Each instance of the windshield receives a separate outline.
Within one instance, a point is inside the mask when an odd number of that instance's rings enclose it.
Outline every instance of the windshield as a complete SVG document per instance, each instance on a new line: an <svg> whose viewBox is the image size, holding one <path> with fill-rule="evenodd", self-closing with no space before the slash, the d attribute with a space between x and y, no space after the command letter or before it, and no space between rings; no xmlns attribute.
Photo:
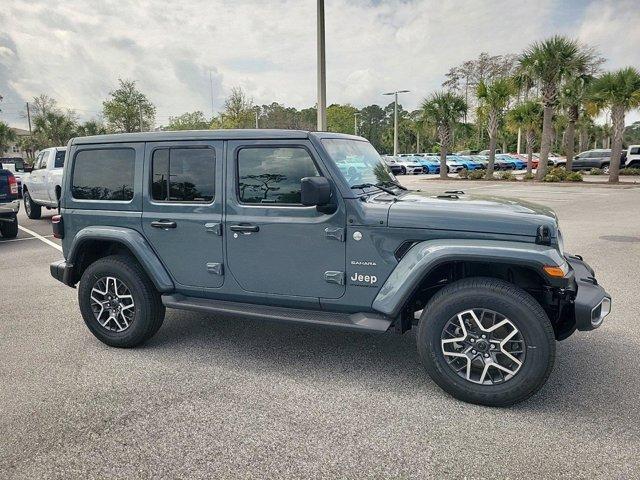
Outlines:
<svg viewBox="0 0 640 480"><path fill-rule="evenodd" d="M371 144L367 142L347 139L323 139L322 143L331 157L350 186L365 184L369 183L373 184L382 183L395 183L395 178L380 156Z"/></svg>

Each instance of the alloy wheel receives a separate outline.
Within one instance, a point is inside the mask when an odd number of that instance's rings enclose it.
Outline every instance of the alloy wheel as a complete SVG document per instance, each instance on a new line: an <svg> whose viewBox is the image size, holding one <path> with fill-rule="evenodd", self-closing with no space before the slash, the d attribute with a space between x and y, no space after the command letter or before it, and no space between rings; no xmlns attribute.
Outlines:
<svg viewBox="0 0 640 480"><path fill-rule="evenodd" d="M457 314L446 323L441 334L441 344L442 352L448 365L457 375L466 380L477 384L490 385L503 383L514 377L524 364L526 348L524 338L516 325L503 315L491 310L478 308L466 310Z"/></svg>
<svg viewBox="0 0 640 480"><path fill-rule="evenodd" d="M121 280L115 277L102 277L95 282L91 291L91 306L95 318L102 327L110 331L118 333L128 329L133 321L135 313L135 304L128 286Z"/></svg>

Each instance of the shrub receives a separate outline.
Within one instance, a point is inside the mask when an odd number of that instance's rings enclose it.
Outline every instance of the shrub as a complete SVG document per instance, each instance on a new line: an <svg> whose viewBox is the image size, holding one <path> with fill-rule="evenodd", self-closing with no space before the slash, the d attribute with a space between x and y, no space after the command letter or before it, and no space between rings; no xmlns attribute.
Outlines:
<svg viewBox="0 0 640 480"><path fill-rule="evenodd" d="M535 176L533 173L526 173L523 177L523 178L525 181L532 180L536 177Z"/></svg>
<svg viewBox="0 0 640 480"><path fill-rule="evenodd" d="M474 180L483 179L487 173L483 170L475 170L468 173L468 178Z"/></svg>
<svg viewBox="0 0 640 480"><path fill-rule="evenodd" d="M621 175L640 175L640 168L623 168L625 169L621 169L619 173Z"/></svg>
<svg viewBox="0 0 640 480"><path fill-rule="evenodd" d="M593 168L590 170L590 174L593 175L603 175L603 170L598 168Z"/></svg>
<svg viewBox="0 0 640 480"><path fill-rule="evenodd" d="M547 173L548 175L552 175L558 177L561 181L566 179L570 172L569 172L563 167L555 167L550 169Z"/></svg>
<svg viewBox="0 0 640 480"><path fill-rule="evenodd" d="M554 175L549 173L545 175L542 180L544 182L559 182L562 180L556 175Z"/></svg>
<svg viewBox="0 0 640 480"><path fill-rule="evenodd" d="M515 175L509 171L503 171L499 176L499 177L501 180L510 181L516 181L517 179Z"/></svg>
<svg viewBox="0 0 640 480"><path fill-rule="evenodd" d="M467 169L463 169L458 172L458 177L461 178L465 179L469 178L469 173Z"/></svg>
<svg viewBox="0 0 640 480"><path fill-rule="evenodd" d="M578 172L571 172L566 176L565 181L574 182L581 182L584 180L583 179L582 175Z"/></svg>

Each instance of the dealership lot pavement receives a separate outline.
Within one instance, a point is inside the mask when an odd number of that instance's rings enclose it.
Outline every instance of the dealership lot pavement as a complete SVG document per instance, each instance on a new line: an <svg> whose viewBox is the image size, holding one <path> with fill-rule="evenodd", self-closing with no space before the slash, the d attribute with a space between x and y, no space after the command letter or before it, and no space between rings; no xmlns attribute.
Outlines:
<svg viewBox="0 0 640 480"><path fill-rule="evenodd" d="M87 331L77 308L76 292L50 278L48 264L62 256L54 247L22 230L17 240L0 243L0 478L177 477L204 478L379 478L383 477L552 478L640 478L640 321L640 186L546 185L425 180L421 177L402 178L407 185L433 192L460 188L470 193L510 196L543 203L557 209L568 252L583 254L614 298L613 312L599 331L577 334L559 344L556 365L547 385L533 399L507 410L466 405L447 396L427 377L418 362L412 331L403 336L360 334L169 311L162 330L142 348L121 351L104 346ZM21 211L20 225L51 240L50 213L38 221L28 220Z"/></svg>

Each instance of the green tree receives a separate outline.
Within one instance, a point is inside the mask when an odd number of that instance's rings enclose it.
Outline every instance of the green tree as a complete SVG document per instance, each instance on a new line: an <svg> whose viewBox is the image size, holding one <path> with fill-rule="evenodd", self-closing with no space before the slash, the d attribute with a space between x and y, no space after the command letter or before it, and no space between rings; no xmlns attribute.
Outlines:
<svg viewBox="0 0 640 480"><path fill-rule="evenodd" d="M467 109L467 105L462 96L450 92L442 91L436 91L422 102L422 111L426 123L433 126L436 130L440 143L440 178L448 178L447 172L446 159L447 154L451 147L452 141L452 136L454 129L461 119L466 113Z"/></svg>
<svg viewBox="0 0 640 480"><path fill-rule="evenodd" d="M222 128L253 128L255 124L254 109L253 101L247 97L241 87L233 87L230 96L225 100L225 109L218 119L214 120L213 124Z"/></svg>
<svg viewBox="0 0 640 480"><path fill-rule="evenodd" d="M577 41L561 36L554 36L541 42L536 42L526 49L519 59L520 68L527 73L535 81L539 82L543 108L543 125L540 158L537 174L538 179L543 178L546 173L549 154L553 138L553 116L559 100L559 89L563 81L582 72L588 71L590 67L595 67L598 61L592 49L581 46Z"/></svg>
<svg viewBox="0 0 640 480"><path fill-rule="evenodd" d="M33 134L36 139L36 143L39 149L56 146L63 146L67 144L70 139L76 136L76 130L77 126L73 112L66 112L45 110L46 113L37 115L32 121L33 127Z"/></svg>
<svg viewBox="0 0 640 480"><path fill-rule="evenodd" d="M170 117L168 126L165 128L168 130L207 130L210 126L210 121L206 119L202 111L196 111L192 112L188 112L176 117Z"/></svg>
<svg viewBox="0 0 640 480"><path fill-rule="evenodd" d="M6 123L0 121L0 155L7 151L11 143L16 142L16 135L15 131L10 128Z"/></svg>
<svg viewBox="0 0 640 480"><path fill-rule="evenodd" d="M148 131L153 127L155 118L156 108L143 93L136 88L136 82L132 80L127 80L119 79L119 87L115 90L111 92L109 98L103 102L103 114L110 129L116 132L131 132Z"/></svg>
<svg viewBox="0 0 640 480"><path fill-rule="evenodd" d="M77 136L89 136L105 134L107 133L107 129L105 127L100 121L94 120L90 120L78 125L76 130Z"/></svg>
<svg viewBox="0 0 640 480"><path fill-rule="evenodd" d="M487 122L487 132L489 136L489 159L486 171L486 178L493 178L495 159L495 153L499 128L504 112L508 105L514 89L509 79L505 77L495 79L490 82L481 81L477 88L477 95L480 102L480 107L486 112Z"/></svg>
<svg viewBox="0 0 640 480"><path fill-rule="evenodd" d="M354 107L348 104L344 105L336 104L332 104L327 107L327 127L329 132L345 133L350 134L354 134L354 114L359 111Z"/></svg>
<svg viewBox="0 0 640 480"><path fill-rule="evenodd" d="M590 91L590 98L599 109L608 108L611 116L612 146L609 182L616 184L619 180L619 171L626 112L640 106L640 73L634 67L628 67L612 72L607 72L593 82Z"/></svg>
<svg viewBox="0 0 640 480"><path fill-rule="evenodd" d="M533 149L535 142L537 133L540 132L542 123L542 107L540 103L536 101L526 101L516 106L507 113L507 124L510 129L515 132L519 130L524 131L527 156L527 173L532 174L532 165Z"/></svg>
<svg viewBox="0 0 640 480"><path fill-rule="evenodd" d="M582 72L577 75L569 78L562 87L562 91L560 105L565 109L567 120L567 126L565 132L565 142L566 148L565 155L567 160L566 169L571 170L572 165L575 153L575 139L576 127L580 117L581 107L587 99L586 97L589 83L593 80L592 76L586 72Z"/></svg>

